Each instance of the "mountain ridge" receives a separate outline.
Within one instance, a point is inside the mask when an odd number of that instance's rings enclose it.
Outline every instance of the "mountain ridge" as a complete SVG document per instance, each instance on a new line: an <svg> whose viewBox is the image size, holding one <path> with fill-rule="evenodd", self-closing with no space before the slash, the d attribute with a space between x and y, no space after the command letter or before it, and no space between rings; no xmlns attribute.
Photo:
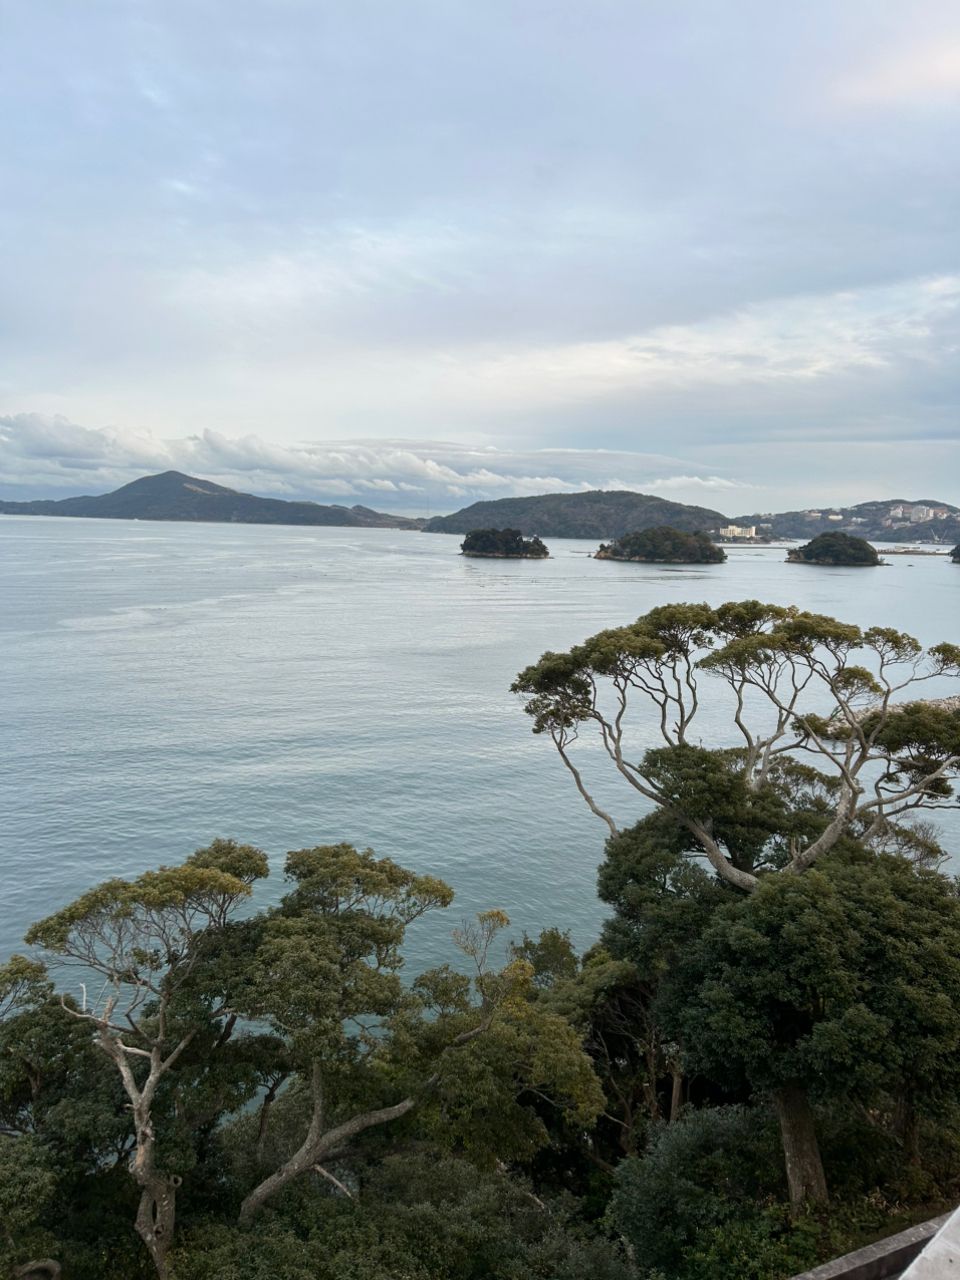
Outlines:
<svg viewBox="0 0 960 1280"><path fill-rule="evenodd" d="M424 526L424 532L467 533L474 529L494 526L520 528L524 533L541 537L616 538L637 530L668 524L687 532L716 530L728 519L718 511L624 490L592 490L571 494L546 494L527 497L482 500L449 515L430 519Z"/></svg>
<svg viewBox="0 0 960 1280"><path fill-rule="evenodd" d="M261 497L178 471L172 470L136 479L107 494L27 501L0 499L0 514L227 523L251 523L366 528L388 528L464 534L479 528L518 528L528 535L607 540L666 524L689 534L700 531L716 534L723 525L754 526L759 539L808 539L826 531L846 532L872 540L960 544L960 508L936 499L888 499L863 502L849 506L728 517L720 511L627 490L597 490L481 500L448 515L430 518L390 515L359 504L351 506Z"/></svg>
<svg viewBox="0 0 960 1280"><path fill-rule="evenodd" d="M87 495L57 500L11 501L0 500L0 514L223 523L244 523L350 527L375 527L419 530L424 522L419 518L389 515L358 504L354 507L261 497L235 490L208 480L172 470L136 479L109 493L95 496Z"/></svg>

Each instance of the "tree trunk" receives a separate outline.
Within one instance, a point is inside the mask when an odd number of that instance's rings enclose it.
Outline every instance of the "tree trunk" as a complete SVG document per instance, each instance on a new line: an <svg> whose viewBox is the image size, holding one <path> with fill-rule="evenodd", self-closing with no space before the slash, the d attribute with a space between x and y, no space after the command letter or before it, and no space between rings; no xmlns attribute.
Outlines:
<svg viewBox="0 0 960 1280"><path fill-rule="evenodd" d="M682 1104L683 1086L683 1072L675 1068L672 1074L672 1088L669 1120L671 1124L675 1122L679 1115Z"/></svg>
<svg viewBox="0 0 960 1280"><path fill-rule="evenodd" d="M167 1257L174 1236L176 1190L182 1180L178 1177L169 1178L153 1177L142 1190L135 1222L135 1227L149 1252L160 1280L167 1280Z"/></svg>
<svg viewBox="0 0 960 1280"><path fill-rule="evenodd" d="M361 1114L327 1131L323 1132L324 1114L322 1082L319 1062L314 1062L312 1070L313 1111L307 1134L301 1146L285 1164L259 1183L246 1197L241 1205L239 1216L241 1222L247 1221L259 1211L268 1199L294 1179L311 1170L327 1156L336 1152L363 1131L400 1118L416 1105L416 1099L412 1096L393 1106Z"/></svg>
<svg viewBox="0 0 960 1280"><path fill-rule="evenodd" d="M780 1127L790 1201L794 1207L806 1201L823 1204L829 1197L816 1132L813 1112L805 1089L797 1083L790 1083L775 1091L774 1100Z"/></svg>

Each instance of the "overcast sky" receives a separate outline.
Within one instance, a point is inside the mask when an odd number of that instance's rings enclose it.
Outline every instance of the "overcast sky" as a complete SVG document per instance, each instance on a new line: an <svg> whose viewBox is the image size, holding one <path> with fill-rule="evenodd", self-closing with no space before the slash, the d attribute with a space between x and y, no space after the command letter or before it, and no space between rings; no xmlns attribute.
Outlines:
<svg viewBox="0 0 960 1280"><path fill-rule="evenodd" d="M0 492L9 497L104 491L145 472L174 466L255 492L361 501L386 509L444 511L476 498L579 487L631 487L738 513L899 495L960 502L960 11L957 0L728 0L115 0L0 0Z"/></svg>

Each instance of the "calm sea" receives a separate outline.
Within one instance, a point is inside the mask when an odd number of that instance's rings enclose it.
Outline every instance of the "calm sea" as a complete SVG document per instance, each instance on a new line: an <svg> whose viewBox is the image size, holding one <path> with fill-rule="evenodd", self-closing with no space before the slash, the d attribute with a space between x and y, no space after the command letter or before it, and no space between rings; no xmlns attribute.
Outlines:
<svg viewBox="0 0 960 1280"><path fill-rule="evenodd" d="M276 870L264 897L279 895L284 851L344 839L448 880L458 893L454 907L412 931L408 953L415 968L450 957L449 931L461 916L495 905L510 913L516 935L552 924L569 929L578 945L591 942L604 912L593 889L605 828L585 810L547 741L535 738L508 684L521 665L665 602L755 598L800 605L862 624L879 622L909 630L925 642L958 638L960 570L943 557L901 555L877 572L786 566L783 548L731 548L726 566L668 569L592 561L593 543L552 539L550 561L463 560L456 537L401 532L0 517L0 621L3 752L0 797L4 890L0 918L0 959L16 948L27 925L100 880L178 860L219 834L257 843L269 852ZM613 787L603 795L623 821L635 813L630 796Z"/></svg>

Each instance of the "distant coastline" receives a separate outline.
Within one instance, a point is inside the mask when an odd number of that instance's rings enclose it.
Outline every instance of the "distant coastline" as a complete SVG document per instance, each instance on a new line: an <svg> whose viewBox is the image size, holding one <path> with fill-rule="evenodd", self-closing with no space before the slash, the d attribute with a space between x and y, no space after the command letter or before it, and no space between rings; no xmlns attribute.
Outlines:
<svg viewBox="0 0 960 1280"><path fill-rule="evenodd" d="M757 547L779 541L807 541L823 533L843 533L875 542L934 545L948 549L960 543L960 507L936 499L870 501L843 508L817 508L780 513L759 513L730 517L716 510L626 490L598 490L479 501L448 515L430 517L387 514L359 504L350 506L256 496L180 472L172 471L139 478L107 494L26 501L0 499L0 515L17 515L391 529L465 535L479 528L522 528L541 538L615 540L629 534L666 525L687 533L706 532L715 543ZM751 536L730 536L735 529Z"/></svg>

